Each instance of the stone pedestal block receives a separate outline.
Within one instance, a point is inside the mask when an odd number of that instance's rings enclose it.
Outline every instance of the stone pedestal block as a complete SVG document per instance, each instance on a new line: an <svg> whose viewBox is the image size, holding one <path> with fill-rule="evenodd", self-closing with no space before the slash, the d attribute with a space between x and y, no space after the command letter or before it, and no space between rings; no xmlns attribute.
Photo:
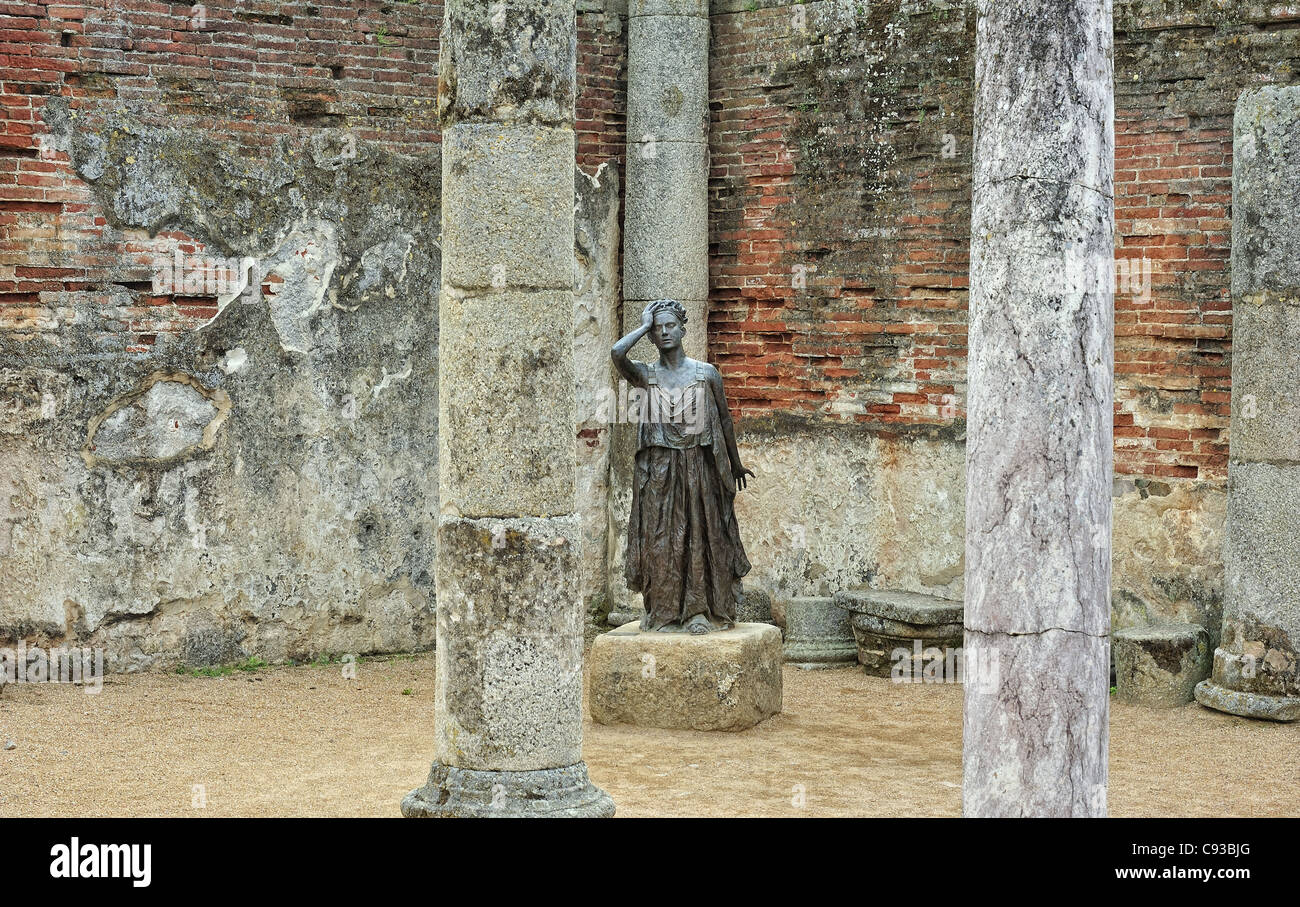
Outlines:
<svg viewBox="0 0 1300 907"><path fill-rule="evenodd" d="M1204 627L1192 624L1175 624L1123 628L1112 635L1112 642L1116 671L1116 694L1119 701L1154 707L1177 707L1192 701L1196 685L1209 676L1211 665L1210 637Z"/></svg>
<svg viewBox="0 0 1300 907"><path fill-rule="evenodd" d="M816 597L797 597L787 600L784 611L785 629L784 656L786 661L808 665L836 666L855 662L857 652L847 612L836 604L832 598Z"/></svg>
<svg viewBox="0 0 1300 907"><path fill-rule="evenodd" d="M782 710L782 660L780 630L770 625L741 623L731 630L695 635L684 633L642 632L634 622L596 638L589 654L590 707L593 720L603 724L620 723L659 728L705 730L745 730Z"/></svg>
<svg viewBox="0 0 1300 907"><path fill-rule="evenodd" d="M836 593L834 602L848 613L856 648L856 657L867 673L876 676L891 677L898 659L894 655L903 649L909 662L917 658L932 659L934 650L957 650L963 645L963 604L917 593L868 590ZM919 651L915 645L916 640L921 642ZM908 676L914 675L908 666Z"/></svg>

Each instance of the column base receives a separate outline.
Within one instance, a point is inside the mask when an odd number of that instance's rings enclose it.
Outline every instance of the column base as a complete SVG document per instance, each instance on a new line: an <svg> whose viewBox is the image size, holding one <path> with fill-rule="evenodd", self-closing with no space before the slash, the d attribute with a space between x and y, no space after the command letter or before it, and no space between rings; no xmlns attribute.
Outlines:
<svg viewBox="0 0 1300 907"><path fill-rule="evenodd" d="M794 597L785 602L784 617L785 628L783 650L785 662L803 667L816 665L820 666L851 665L856 664L858 654L847 611L828 597Z"/></svg>
<svg viewBox="0 0 1300 907"><path fill-rule="evenodd" d="M1202 705L1223 712L1240 716L1283 722L1300 721L1300 697L1274 696L1240 691L1222 687L1210 680L1203 680L1194 689L1195 700Z"/></svg>
<svg viewBox="0 0 1300 907"><path fill-rule="evenodd" d="M525 771L502 771L474 770L445 765L434 761L426 784L407 795L401 802L402 815L409 818L608 818L614 815L615 805L610 796L590 783L584 761L560 768Z"/></svg>

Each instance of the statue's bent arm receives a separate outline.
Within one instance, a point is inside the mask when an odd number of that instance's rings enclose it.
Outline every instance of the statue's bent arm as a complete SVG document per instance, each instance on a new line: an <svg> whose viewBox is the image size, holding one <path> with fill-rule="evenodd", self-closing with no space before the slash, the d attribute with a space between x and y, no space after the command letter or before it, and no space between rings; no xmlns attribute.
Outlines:
<svg viewBox="0 0 1300 907"><path fill-rule="evenodd" d="M653 322L652 316L648 320L643 316L642 325L616 342L611 351L611 357L619 373L632 385L643 388L647 386L647 366L632 359L627 355L640 339L651 329Z"/></svg>

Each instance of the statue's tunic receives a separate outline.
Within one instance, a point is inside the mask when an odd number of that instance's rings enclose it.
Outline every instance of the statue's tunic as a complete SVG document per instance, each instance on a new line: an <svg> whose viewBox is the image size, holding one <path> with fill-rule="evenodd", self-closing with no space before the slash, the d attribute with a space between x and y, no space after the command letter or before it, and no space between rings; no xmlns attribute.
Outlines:
<svg viewBox="0 0 1300 907"><path fill-rule="evenodd" d="M700 614L716 626L733 625L741 593L741 578L751 570L738 531L733 505L736 486L715 399L707 381L704 363L689 359L696 369L693 381L682 389L670 389L660 385L657 364L648 363L647 400L640 416L626 559L626 579L631 590L642 592L649 630L680 625Z"/></svg>

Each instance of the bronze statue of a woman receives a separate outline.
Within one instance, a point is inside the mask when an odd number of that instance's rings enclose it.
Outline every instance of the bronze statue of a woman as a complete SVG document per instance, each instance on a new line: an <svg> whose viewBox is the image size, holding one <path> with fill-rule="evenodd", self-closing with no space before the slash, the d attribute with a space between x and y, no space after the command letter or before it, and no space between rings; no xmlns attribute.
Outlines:
<svg viewBox="0 0 1300 907"><path fill-rule="evenodd" d="M713 365L686 357L682 345L687 317L684 307L677 300L661 299L646 305L640 326L617 342L610 355L622 376L642 392L626 558L626 579L630 589L642 593L645 610L641 630L683 631L698 634L733 628L741 591L741 578L751 570L738 531L733 505L735 494L753 473L741 465L720 374ZM659 351L659 362L643 363L629 359L628 352L647 333Z"/></svg>

